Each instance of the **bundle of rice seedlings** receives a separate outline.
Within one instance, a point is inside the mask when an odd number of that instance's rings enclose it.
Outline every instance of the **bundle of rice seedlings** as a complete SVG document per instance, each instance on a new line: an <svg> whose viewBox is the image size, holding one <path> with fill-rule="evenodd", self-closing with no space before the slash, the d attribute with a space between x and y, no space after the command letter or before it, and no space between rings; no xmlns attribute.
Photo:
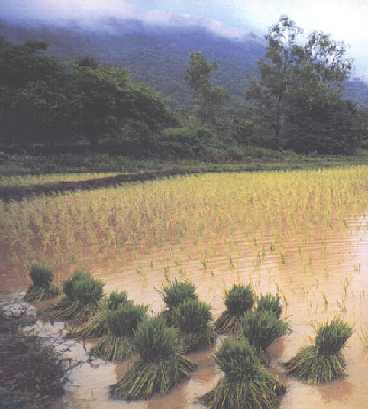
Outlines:
<svg viewBox="0 0 368 409"><path fill-rule="evenodd" d="M259 311L268 311L274 313L277 318L280 318L282 313L282 308L281 299L279 295L266 294L259 297L257 301L257 305L256 310Z"/></svg>
<svg viewBox="0 0 368 409"><path fill-rule="evenodd" d="M54 276L52 271L45 267L37 265L33 265L30 270L30 277L32 281L32 285L28 289L26 294L24 298L26 302L38 302L50 299L58 295L59 291L52 283Z"/></svg>
<svg viewBox="0 0 368 409"><path fill-rule="evenodd" d="M230 334L237 335L240 331L241 323L241 319L244 314L252 309L255 299L255 295L250 285L246 287L239 285L234 285L230 290L225 292L225 303L226 309L219 318L215 321L215 329L218 334Z"/></svg>
<svg viewBox="0 0 368 409"><path fill-rule="evenodd" d="M289 375L293 375L310 384L315 384L330 383L345 376L345 371L346 365L342 350L345 344L352 334L352 328L346 323L338 318L331 321L321 324L317 330L314 345L308 346L300 350L296 356L286 363L286 367Z"/></svg>
<svg viewBox="0 0 368 409"><path fill-rule="evenodd" d="M149 399L156 393L161 394L169 392L175 386L189 377L191 373L197 366L181 355L180 350L177 330L166 326L165 322L160 318L154 318L145 321L138 327L133 342L134 351L138 353L139 359L134 365L117 384L110 386L110 392L113 399L136 400Z"/></svg>
<svg viewBox="0 0 368 409"><path fill-rule="evenodd" d="M166 306L166 310L161 313L162 318L166 320L169 325L172 325L174 317L173 317L175 309L183 302L189 300L198 300L195 287L191 282L185 281L181 282L176 279L172 281L169 281L167 285L161 290L161 295Z"/></svg>
<svg viewBox="0 0 368 409"><path fill-rule="evenodd" d="M94 314L101 299L103 294L103 284L101 281L94 279L88 272L75 272L70 279L65 281L63 287L64 296L58 303L47 309L45 313L48 318L54 320L70 320L82 322L88 320L90 316Z"/></svg>
<svg viewBox="0 0 368 409"><path fill-rule="evenodd" d="M174 326L178 328L180 337L185 351L190 352L198 350L198 349L207 347L213 344L215 340L215 335L213 327L211 324L212 319L211 308L208 304L194 300L187 300L180 304L175 310L173 316Z"/></svg>
<svg viewBox="0 0 368 409"><path fill-rule="evenodd" d="M215 356L216 363L224 373L224 377L218 383L214 389L200 398L200 402L211 409L270 409L278 407L281 395L285 393L286 389L273 375L263 368L255 350L246 339L242 338L235 339L231 338L227 338Z"/></svg>
<svg viewBox="0 0 368 409"><path fill-rule="evenodd" d="M266 350L276 339L287 334L289 330L289 326L287 322L280 320L273 312L267 311L253 311L243 316L241 324L241 334L249 341L250 345L254 347L258 354L264 359Z"/></svg>
<svg viewBox="0 0 368 409"><path fill-rule="evenodd" d="M126 292L112 292L108 297L104 297L100 302L97 309L95 314L86 322L81 325L75 326L71 326L68 332L68 335L73 337L90 338L95 338L104 336L108 334L109 330L107 319L109 311L114 311L124 304L128 302L127 296Z"/></svg>
<svg viewBox="0 0 368 409"><path fill-rule="evenodd" d="M128 301L117 309L108 312L107 316L108 334L102 337L96 345L91 351L91 354L100 358L110 361L120 361L124 360L130 356L132 352L132 343L131 343L134 333L138 326L146 317L147 307L142 305L136 305L132 302Z"/></svg>

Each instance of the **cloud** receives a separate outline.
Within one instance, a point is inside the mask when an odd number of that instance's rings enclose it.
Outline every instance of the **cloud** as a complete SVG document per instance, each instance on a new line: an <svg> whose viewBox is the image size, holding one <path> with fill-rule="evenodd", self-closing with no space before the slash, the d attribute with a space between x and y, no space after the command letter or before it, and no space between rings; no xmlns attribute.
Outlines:
<svg viewBox="0 0 368 409"><path fill-rule="evenodd" d="M1 0L0 7L0 16L7 18L37 19L41 20L74 19L84 19L95 18L103 15L116 16L130 18L135 16L137 12L136 8L128 0Z"/></svg>
<svg viewBox="0 0 368 409"><path fill-rule="evenodd" d="M365 46L368 42L368 32L365 28L366 20L368 13L368 0L211 0L0 0L0 17L46 20L61 24L66 19L75 19L86 24L94 24L99 17L133 18L148 24L179 26L201 26L222 36L238 38L250 31L260 34L264 34L269 26L276 22L281 14L287 14L308 32L314 30L322 30L331 34L335 40L342 40L351 45L351 53L361 65L365 61L368 69L368 59L365 55Z"/></svg>

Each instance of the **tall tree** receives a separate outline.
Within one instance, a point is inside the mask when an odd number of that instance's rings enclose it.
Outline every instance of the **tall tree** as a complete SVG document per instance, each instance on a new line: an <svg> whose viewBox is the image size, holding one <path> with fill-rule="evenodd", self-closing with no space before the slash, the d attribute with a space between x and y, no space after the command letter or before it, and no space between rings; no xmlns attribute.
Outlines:
<svg viewBox="0 0 368 409"><path fill-rule="evenodd" d="M345 80L349 77L352 66L351 62L346 56L345 44L334 41L326 34L319 32L314 32L307 37L303 35L303 30L286 16L282 16L277 24L272 27L266 37L268 44L266 55L259 63L259 78L253 82L248 90L247 95L254 103L263 120L272 129L274 146L290 148L307 151L312 151L316 150L321 152L342 151L342 145L354 144L354 134L350 132L355 112L354 106L343 101L342 92ZM330 132L335 125L335 139L341 138L336 143L334 148L330 146L334 141ZM330 125L320 126L324 122ZM308 144L308 131L310 140Z"/></svg>
<svg viewBox="0 0 368 409"><path fill-rule="evenodd" d="M206 58L200 53L193 53L190 58L190 62L186 74L185 78L192 91L193 95L194 110L199 119L203 124L212 125L216 125L219 114L227 97L226 92L223 87L215 86L211 83L211 77L217 68L217 64L208 62Z"/></svg>

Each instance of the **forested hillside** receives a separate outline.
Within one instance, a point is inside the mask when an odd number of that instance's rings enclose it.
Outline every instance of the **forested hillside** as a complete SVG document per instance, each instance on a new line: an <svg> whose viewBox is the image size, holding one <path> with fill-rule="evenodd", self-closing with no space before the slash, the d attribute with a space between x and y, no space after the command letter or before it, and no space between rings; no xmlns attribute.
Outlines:
<svg viewBox="0 0 368 409"><path fill-rule="evenodd" d="M133 78L148 84L168 98L171 106L178 108L187 107L190 103L191 93L184 79L186 65L191 53L201 51L208 59L218 62L218 69L214 76L214 82L225 87L228 92L235 97L244 95L248 77L255 74L257 60L265 54L265 40L251 33L242 39L236 40L220 37L200 27L170 27L148 26L133 20L110 19L100 20L100 25L87 28L71 22L56 27L51 25L19 22L15 23L0 21L0 35L15 43L23 43L30 40L44 41L49 44L49 52L61 59L74 59L85 56L93 56L99 63L119 65L128 70ZM364 82L357 79L346 82L346 95L358 103L368 105L368 85Z"/></svg>

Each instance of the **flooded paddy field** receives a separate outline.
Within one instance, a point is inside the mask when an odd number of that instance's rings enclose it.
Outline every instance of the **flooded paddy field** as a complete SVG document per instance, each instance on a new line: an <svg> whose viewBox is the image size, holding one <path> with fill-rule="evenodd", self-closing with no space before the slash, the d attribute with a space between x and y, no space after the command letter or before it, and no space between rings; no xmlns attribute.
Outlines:
<svg viewBox="0 0 368 409"><path fill-rule="evenodd" d="M105 291L124 290L138 303L148 304L154 313L164 308L159 291L165 281L175 278L189 280L196 285L199 298L211 304L215 318L224 310L224 291L236 283L252 284L258 294L269 292L281 294L284 306L284 316L290 323L293 332L270 346L271 366L287 382L287 392L281 402L281 409L333 408L363 408L367 400L368 350L363 334L368 325L368 171L365 166L339 170L280 173L206 175L175 178L113 189L36 198L17 203L0 204L1 244L1 291L8 293L28 286L28 268L33 262L46 263L54 268L60 282L76 269L86 269L105 282ZM55 402L55 408L96 409L124 408L167 409L202 408L196 399L214 387L221 375L212 358L212 350L188 355L199 366L188 381L180 385L167 395L144 402L127 402L108 400L108 385L115 383L129 364L114 364L97 361L89 362L82 344L73 344L68 354L84 363L73 370L63 402ZM354 327L354 333L345 350L348 377L331 385L312 386L284 376L282 363L293 357L300 347L310 344L317 323L340 316ZM42 331L60 331L62 327L45 327Z"/></svg>

